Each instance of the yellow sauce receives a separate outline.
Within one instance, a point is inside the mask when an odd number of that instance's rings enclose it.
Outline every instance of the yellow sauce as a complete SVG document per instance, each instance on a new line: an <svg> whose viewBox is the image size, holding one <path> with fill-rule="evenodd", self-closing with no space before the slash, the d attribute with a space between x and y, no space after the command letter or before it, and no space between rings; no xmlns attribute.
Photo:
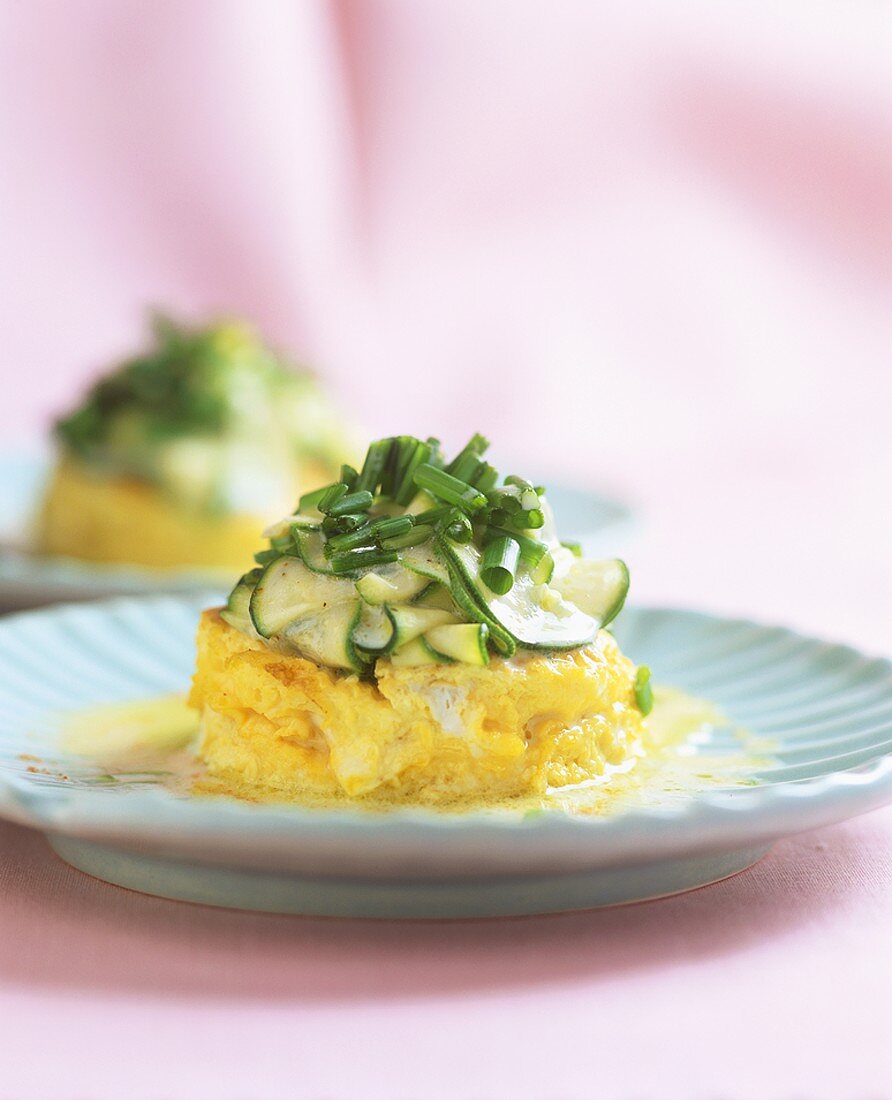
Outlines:
<svg viewBox="0 0 892 1100"><path fill-rule="evenodd" d="M730 730L726 718L711 704L668 687L657 687L653 711L648 719L648 748L619 764L608 766L603 775L581 783L549 788L545 796L454 808L501 810L533 816L543 811L557 809L576 814L606 814L644 805L665 805L700 790L722 786L752 786L754 772L770 761L770 746L741 730ZM92 708L68 715L63 723L62 749L89 759L100 769L92 780L108 782L155 782L181 794L247 797L244 788L235 793L223 783L207 776L193 746L198 729L198 714L186 704L185 696L176 695ZM303 802L316 808L341 808L355 804L346 798ZM260 790L250 801L274 802L276 797ZM721 746L713 744L713 734L718 727L727 731ZM383 803L369 809L388 809Z"/></svg>

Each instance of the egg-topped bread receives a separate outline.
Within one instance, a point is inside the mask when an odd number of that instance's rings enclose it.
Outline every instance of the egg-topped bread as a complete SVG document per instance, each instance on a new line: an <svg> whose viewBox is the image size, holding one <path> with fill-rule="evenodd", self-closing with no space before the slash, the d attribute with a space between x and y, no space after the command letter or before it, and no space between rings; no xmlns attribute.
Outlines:
<svg viewBox="0 0 892 1100"><path fill-rule="evenodd" d="M361 471L343 468L340 481L301 498L295 512L266 531L270 543L236 585L225 608L204 612L198 634L196 668L190 702L201 712L200 753L209 771L241 795L273 794L308 802L354 800L370 805L421 804L443 806L521 798L595 780L617 766L629 766L641 752L650 698L646 670L634 668L604 626L619 612L629 585L622 561L589 562L557 539L545 491L517 477L502 479L483 457L488 442L478 435L448 464L435 440L400 436L373 443Z"/></svg>
<svg viewBox="0 0 892 1100"><path fill-rule="evenodd" d="M76 410L55 425L58 456L36 522L35 541L39 552L98 561L165 567L177 566L239 568L255 547L258 530L287 507L298 493L332 479L350 450L340 421L312 375L292 368L243 323L227 322L191 331L160 317L155 319L153 347L99 379Z"/></svg>

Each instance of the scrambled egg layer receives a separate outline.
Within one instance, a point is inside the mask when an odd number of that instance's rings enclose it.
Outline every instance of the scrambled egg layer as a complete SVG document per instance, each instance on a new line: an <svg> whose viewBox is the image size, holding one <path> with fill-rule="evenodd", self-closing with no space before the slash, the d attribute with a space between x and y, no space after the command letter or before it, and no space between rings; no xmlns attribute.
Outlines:
<svg viewBox="0 0 892 1100"><path fill-rule="evenodd" d="M94 471L72 458L62 458L53 473L36 526L35 539L38 552L100 562L137 564L155 567L194 566L240 570L246 560L250 561L257 542L257 532L269 518L246 514L211 515L191 509L169 498L155 487L131 478L117 477ZM319 470L307 471L308 480L321 479Z"/></svg>
<svg viewBox="0 0 892 1100"><path fill-rule="evenodd" d="M227 625L214 610L203 614L197 641L197 666L189 702L201 712L201 754L211 774L224 780L235 793L250 795L260 790L300 799L361 799L369 802L438 804L483 800L492 801L546 793L548 789L590 780L640 754L645 724L634 702L634 666L620 651L612 636L603 631L591 645L564 653L493 659L487 668L458 664L395 668L385 659L377 663L377 685L337 673L297 656L281 654Z"/></svg>

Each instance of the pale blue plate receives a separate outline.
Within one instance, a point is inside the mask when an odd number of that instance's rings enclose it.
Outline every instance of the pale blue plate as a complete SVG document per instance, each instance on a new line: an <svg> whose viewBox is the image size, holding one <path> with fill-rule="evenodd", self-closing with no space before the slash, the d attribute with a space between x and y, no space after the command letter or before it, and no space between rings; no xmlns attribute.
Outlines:
<svg viewBox="0 0 892 1100"><path fill-rule="evenodd" d="M663 896L717 880L751 865L780 837L845 819L892 799L892 664L848 648L804 637L785 629L673 609L628 609L617 624L617 636L629 656L652 667L657 680L712 699L734 723L775 742L773 763L752 770L753 785L714 788L601 817L576 817L557 811L531 818L507 811L445 816L416 809L376 815L350 810L325 812L172 794L150 776L107 781L92 764L60 750L58 712L184 690L192 670L194 630L204 598L153 596L40 610L0 619L0 815L42 830L63 859L98 877L145 892L219 905L311 914L387 917L461 917L521 914L582 908ZM717 727L699 750L711 754L729 749L731 730Z"/></svg>
<svg viewBox="0 0 892 1100"><path fill-rule="evenodd" d="M0 452L0 612L74 600L93 599L117 595L175 593L222 588L219 574L182 570L153 570L139 566L103 565L64 558L37 557L28 551L28 528L48 470L47 459L34 451ZM617 537L629 521L629 511L616 501L584 489L550 484L549 495L560 529L568 539L580 540L590 554L617 554Z"/></svg>

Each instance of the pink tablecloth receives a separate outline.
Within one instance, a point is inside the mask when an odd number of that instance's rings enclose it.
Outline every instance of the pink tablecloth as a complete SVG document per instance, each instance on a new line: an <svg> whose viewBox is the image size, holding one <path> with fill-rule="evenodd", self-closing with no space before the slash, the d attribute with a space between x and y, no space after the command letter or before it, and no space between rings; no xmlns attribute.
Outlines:
<svg viewBox="0 0 892 1100"><path fill-rule="evenodd" d="M606 1098L877 1100L892 1095L888 1035L892 977L892 809L781 844L751 872L675 899L599 912L509 921L412 924L328 921L235 913L155 900L92 880L57 861L39 835L8 825L0 827L0 965L3 1065L0 1096L7 1098L200 1098L230 1100L276 1096L376 1100L584 1100Z"/></svg>

